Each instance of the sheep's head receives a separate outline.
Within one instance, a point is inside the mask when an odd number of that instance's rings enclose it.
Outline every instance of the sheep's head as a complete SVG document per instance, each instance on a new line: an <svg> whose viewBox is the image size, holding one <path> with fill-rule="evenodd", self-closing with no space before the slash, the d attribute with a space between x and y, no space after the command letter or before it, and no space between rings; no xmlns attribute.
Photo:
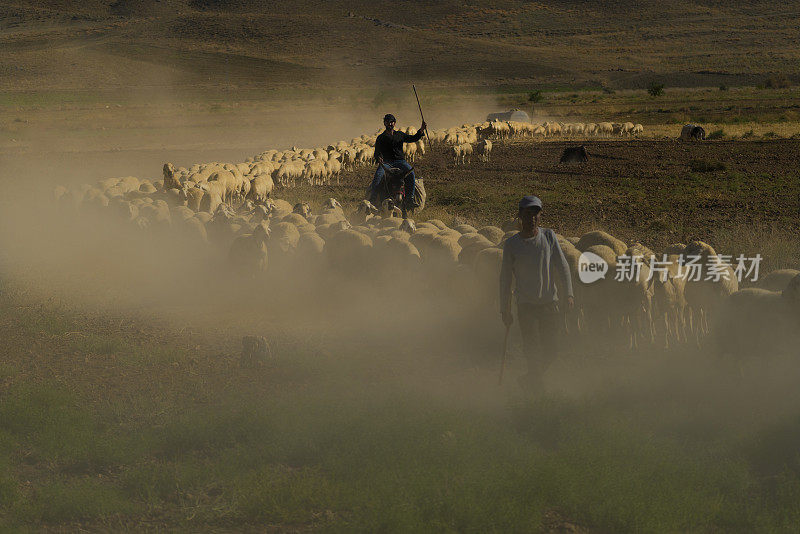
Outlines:
<svg viewBox="0 0 800 534"><path fill-rule="evenodd" d="M275 213L277 208L275 204L272 200L268 199L263 203L263 207L265 208L268 217L272 217Z"/></svg>
<svg viewBox="0 0 800 534"><path fill-rule="evenodd" d="M302 202L294 205L293 209L293 213L297 213L307 219L311 214L311 209L308 203Z"/></svg>
<svg viewBox="0 0 800 534"><path fill-rule="evenodd" d="M175 169L173 164L169 162L168 162L164 164L163 169L163 174L165 179L174 177Z"/></svg>
<svg viewBox="0 0 800 534"><path fill-rule="evenodd" d="M357 213L362 214L366 216L375 215L380 211L368 200L362 200L359 204L357 209Z"/></svg>
<svg viewBox="0 0 800 534"><path fill-rule="evenodd" d="M181 188L182 185L175 175L176 171L172 163L166 162L163 167L163 188L166 189L177 188Z"/></svg>
<svg viewBox="0 0 800 534"><path fill-rule="evenodd" d="M381 208L381 212L384 217L397 217L402 216L402 212L400 208L396 205L395 201L391 198L386 198L382 203Z"/></svg>
<svg viewBox="0 0 800 534"><path fill-rule="evenodd" d="M267 219L269 215L266 207L262 205L256 205L252 211L252 220L257 223Z"/></svg>
<svg viewBox="0 0 800 534"><path fill-rule="evenodd" d="M329 209L342 208L341 204L334 198L329 198L324 202L323 207Z"/></svg>
<svg viewBox="0 0 800 534"><path fill-rule="evenodd" d="M331 225L331 229L337 231L344 230L352 228L352 225L347 221L339 221L332 224Z"/></svg>
<svg viewBox="0 0 800 534"><path fill-rule="evenodd" d="M238 211L240 213L253 213L255 208L254 204L250 199L246 200L239 206Z"/></svg>
<svg viewBox="0 0 800 534"><path fill-rule="evenodd" d="M404 219L399 229L406 232L410 234L414 234L417 229L415 224L412 219Z"/></svg>
<svg viewBox="0 0 800 534"><path fill-rule="evenodd" d="M269 223L268 220L263 220L255 226L252 233L255 238L265 242L269 239L270 235Z"/></svg>
<svg viewBox="0 0 800 534"><path fill-rule="evenodd" d="M228 220L234 218L236 214L235 213L232 207L227 204L223 203L217 207L214 216L214 218L224 219Z"/></svg>

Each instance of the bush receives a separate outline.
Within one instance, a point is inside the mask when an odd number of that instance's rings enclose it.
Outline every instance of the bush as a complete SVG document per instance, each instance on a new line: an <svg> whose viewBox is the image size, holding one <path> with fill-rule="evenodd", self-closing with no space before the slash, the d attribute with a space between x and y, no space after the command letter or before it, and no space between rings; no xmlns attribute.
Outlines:
<svg viewBox="0 0 800 534"><path fill-rule="evenodd" d="M769 131L763 134L764 139L765 138L774 138L778 137L778 134L774 131Z"/></svg>
<svg viewBox="0 0 800 534"><path fill-rule="evenodd" d="M651 83L647 90L649 94L653 97L658 97L664 95L664 84Z"/></svg>
<svg viewBox="0 0 800 534"><path fill-rule="evenodd" d="M719 86L719 90L722 91L726 91L728 90L728 86L726 84L722 84Z"/></svg>
<svg viewBox="0 0 800 534"><path fill-rule="evenodd" d="M727 169L724 163L717 161L695 160L690 161L690 167L693 172L708 172L723 171Z"/></svg>
<svg viewBox="0 0 800 534"><path fill-rule="evenodd" d="M754 137L754 131L755 130L751 129L747 131L742 135L742 139L745 139Z"/></svg>
<svg viewBox="0 0 800 534"><path fill-rule="evenodd" d="M719 129L712 132L706 136L707 141L708 140L721 139L725 137L726 136L725 132L721 129Z"/></svg>
<svg viewBox="0 0 800 534"><path fill-rule="evenodd" d="M772 89L777 89L790 88L791 84L784 74L779 74L778 75L770 76L765 82L764 87Z"/></svg>
<svg viewBox="0 0 800 534"><path fill-rule="evenodd" d="M528 93L528 101L535 103L542 101L543 97L543 96L540 90L535 90Z"/></svg>

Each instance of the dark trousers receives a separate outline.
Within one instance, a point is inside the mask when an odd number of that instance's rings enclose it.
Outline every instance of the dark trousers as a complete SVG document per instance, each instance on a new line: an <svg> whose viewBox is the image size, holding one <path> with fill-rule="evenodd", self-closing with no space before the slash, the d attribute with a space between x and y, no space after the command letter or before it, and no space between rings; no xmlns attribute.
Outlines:
<svg viewBox="0 0 800 534"><path fill-rule="evenodd" d="M558 310L556 302L541 304L518 303L517 311L518 321L523 343L523 350L528 363L528 372L531 377L541 378L557 357L558 346L557 337L559 333L558 324Z"/></svg>

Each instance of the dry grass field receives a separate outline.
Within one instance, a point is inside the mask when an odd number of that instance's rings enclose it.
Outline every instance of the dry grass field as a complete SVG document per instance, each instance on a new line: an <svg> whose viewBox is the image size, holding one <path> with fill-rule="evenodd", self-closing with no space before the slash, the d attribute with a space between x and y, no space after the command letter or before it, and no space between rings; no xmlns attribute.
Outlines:
<svg viewBox="0 0 800 534"><path fill-rule="evenodd" d="M262 86L285 89L300 86L338 85L356 87L365 83L383 85L406 79L460 86L535 85L548 84L643 88L658 79L670 86L758 85L770 77L797 81L798 4L790 3L672 2L598 2L590 5L562 0L535 3L510 0L491 3L447 1L399 5L395 2L309 2L209 0L93 0L88 2L11 0L0 7L2 53L0 59L3 89L115 87L150 85Z"/></svg>
<svg viewBox="0 0 800 534"><path fill-rule="evenodd" d="M644 124L644 134L635 138L497 141L491 161L456 166L444 147L435 147L414 165L427 186L429 205L415 219L495 225L511 217L520 195L537 193L546 203L543 224L569 236L598 228L658 250L671 243L703 238L726 254L764 255L763 269L800 268L800 119L798 3L658 2L306 2L222 0L11 0L0 4L0 465L0 529L5 531L422 532L794 532L800 519L800 464L797 459L799 354L763 351L739 362L717 357L712 341L663 349L595 350L608 340L587 338L565 344L541 391L524 391L515 381L525 370L517 329L513 328L504 383L498 384L503 329L494 303L482 301L451 277L423 284L412 272L389 280L369 271L339 275L312 269L248 279L232 274L225 250L210 247L199 253L156 233L133 236L111 224L66 218L48 202L53 188L120 176L158 179L165 161L184 166L211 161L240 162L269 148L314 147L378 130L382 114L394 111L402 126L418 126L418 112L409 85L416 82L432 129L482 121L487 113L519 106L537 121L628 121ZM345 171L339 185L280 189L275 196L318 207L330 196L349 206L362 198L372 170ZM244 335L265 336L269 359L250 367L240 357ZM675 139L686 122L702 123L711 139L699 144ZM557 163L563 148L584 143L590 161L567 165ZM653 82L666 84L664 94L653 98L645 90Z"/></svg>

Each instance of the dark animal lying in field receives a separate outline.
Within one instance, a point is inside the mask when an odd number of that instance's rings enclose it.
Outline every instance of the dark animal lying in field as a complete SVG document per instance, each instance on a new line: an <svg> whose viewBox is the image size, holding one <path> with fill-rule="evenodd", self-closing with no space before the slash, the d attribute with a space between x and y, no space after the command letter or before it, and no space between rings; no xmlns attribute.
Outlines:
<svg viewBox="0 0 800 534"><path fill-rule="evenodd" d="M692 124L687 124L682 128L681 135L681 139L687 141L692 140L697 141L701 140L705 140L706 135L705 131L702 127Z"/></svg>
<svg viewBox="0 0 800 534"><path fill-rule="evenodd" d="M586 147L582 145L578 147L567 147L563 152L560 161L562 163L579 163L588 161L588 154L585 148Z"/></svg>

